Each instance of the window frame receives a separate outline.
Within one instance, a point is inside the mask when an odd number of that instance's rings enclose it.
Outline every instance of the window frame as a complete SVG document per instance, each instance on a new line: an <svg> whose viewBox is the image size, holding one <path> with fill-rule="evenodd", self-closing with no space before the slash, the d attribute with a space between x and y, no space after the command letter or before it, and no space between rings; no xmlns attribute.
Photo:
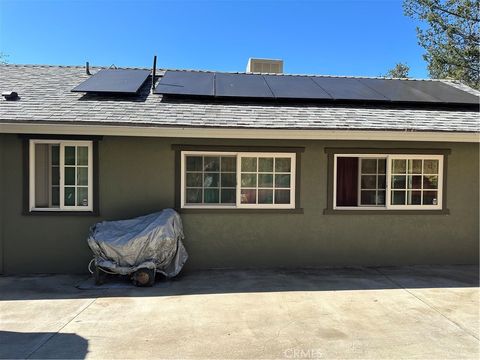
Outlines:
<svg viewBox="0 0 480 360"><path fill-rule="evenodd" d="M53 139L29 139L28 142L29 160L28 164L29 178L28 190L29 194L29 213L42 212L83 212L90 213L94 211L94 186L95 186L93 173L95 165L93 152L94 148L92 140L65 140L51 138ZM60 177L59 175L60 202L59 207L51 207L47 208L35 206L35 144L59 144L59 167ZM65 146L84 146L88 147L88 206L65 206L64 203L65 188L64 179L64 171L65 167L64 160L64 152Z"/></svg>
<svg viewBox="0 0 480 360"><path fill-rule="evenodd" d="M363 211L373 210L386 211L398 210L402 211L411 210L443 210L444 206L444 164L446 155L440 154L420 154L384 153L333 153L333 199L332 210L344 211L348 210ZM359 159L364 158L386 158L386 187L385 206L336 206L337 196L337 159L340 157L355 157ZM439 160L438 171L438 186L437 190L438 196L438 201L436 205L391 205L391 179L392 175L391 168L391 163L393 159L418 160ZM360 183L358 187L360 192ZM361 171L359 167L359 175Z"/></svg>
<svg viewBox="0 0 480 360"><path fill-rule="evenodd" d="M255 152L233 151L216 151L188 150L186 151L180 151L180 208L183 209L274 209L296 209L296 164L297 154L294 152ZM236 204L188 204L185 202L186 192L186 155L207 156L236 156ZM290 204L243 204L240 202L241 184L241 157L273 157L290 158L291 171L290 172Z"/></svg>

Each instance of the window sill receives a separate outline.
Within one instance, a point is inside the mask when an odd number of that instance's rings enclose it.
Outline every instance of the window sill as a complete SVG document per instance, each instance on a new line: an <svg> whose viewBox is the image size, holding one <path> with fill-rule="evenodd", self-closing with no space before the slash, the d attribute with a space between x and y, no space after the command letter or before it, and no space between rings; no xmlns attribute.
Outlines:
<svg viewBox="0 0 480 360"><path fill-rule="evenodd" d="M323 214L326 215L449 215L450 213L449 209L442 209L434 210L430 209L426 210L416 209L394 210L390 210L384 209L385 210L367 209L361 209L357 210L349 209L351 210L331 209L324 209Z"/></svg>
<svg viewBox="0 0 480 360"><path fill-rule="evenodd" d="M31 216L46 216L50 215L61 216L87 216L98 217L100 214L96 211L72 211L52 210L31 210L33 211L28 211L24 213L24 215Z"/></svg>
<svg viewBox="0 0 480 360"><path fill-rule="evenodd" d="M280 208L278 209L272 209L250 208L252 209L244 208L184 208L177 210L182 214L202 214L206 213L213 214L304 214L303 208L285 209Z"/></svg>

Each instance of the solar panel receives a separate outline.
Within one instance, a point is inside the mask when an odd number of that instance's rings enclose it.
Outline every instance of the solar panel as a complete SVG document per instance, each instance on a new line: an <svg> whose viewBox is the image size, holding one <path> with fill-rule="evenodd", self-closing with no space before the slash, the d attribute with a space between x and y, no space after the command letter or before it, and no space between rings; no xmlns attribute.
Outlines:
<svg viewBox="0 0 480 360"><path fill-rule="evenodd" d="M144 83L150 74L150 70L134 69L102 69L71 90L73 92L116 93L133 94L137 93L140 88Z"/></svg>
<svg viewBox="0 0 480 360"><path fill-rule="evenodd" d="M362 83L383 95L391 101L398 102L439 102L439 99L435 98L427 93L406 84L411 81L391 79L357 79Z"/></svg>
<svg viewBox="0 0 480 360"><path fill-rule="evenodd" d="M403 80L397 79L373 79L309 76L277 75L221 73L186 71L167 71L161 79L154 92L158 94L194 95L214 97L233 98L282 99L328 100L347 101L373 101L407 103L421 103L478 105L480 98L440 81Z"/></svg>
<svg viewBox="0 0 480 360"><path fill-rule="evenodd" d="M214 96L214 73L202 72L180 71L167 71L163 77L160 80L154 91L155 94L172 94L185 95L208 96Z"/></svg>
<svg viewBox="0 0 480 360"><path fill-rule="evenodd" d="M435 97L439 100L438 102L449 104L453 103L464 104L479 104L479 97L449 85L440 81L424 81L419 80L415 81L407 81L406 84L416 90L421 91Z"/></svg>
<svg viewBox="0 0 480 360"><path fill-rule="evenodd" d="M302 76L262 75L276 98L281 99L332 99L332 97L313 81L310 77Z"/></svg>
<svg viewBox="0 0 480 360"><path fill-rule="evenodd" d="M215 96L222 97L242 97L265 98L274 98L272 92L269 88L262 75L245 74L216 73L215 78Z"/></svg>
<svg viewBox="0 0 480 360"><path fill-rule="evenodd" d="M331 95L334 100L358 100L381 101L389 100L384 96L363 84L358 79L350 78L318 77L311 77L314 82L316 83L329 94Z"/></svg>

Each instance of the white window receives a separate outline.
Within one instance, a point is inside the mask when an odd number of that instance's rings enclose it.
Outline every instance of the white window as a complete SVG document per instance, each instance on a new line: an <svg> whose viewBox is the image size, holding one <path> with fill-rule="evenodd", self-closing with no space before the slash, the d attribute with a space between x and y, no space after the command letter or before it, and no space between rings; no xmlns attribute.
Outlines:
<svg viewBox="0 0 480 360"><path fill-rule="evenodd" d="M295 153L247 153L225 152L199 152L183 151L181 165L182 176L181 181L181 202L183 208L295 208Z"/></svg>
<svg viewBox="0 0 480 360"><path fill-rule="evenodd" d="M357 209L361 210L376 209L394 209L398 210L417 209L442 209L443 155L412 155L360 154L336 154L334 166L334 209Z"/></svg>
<svg viewBox="0 0 480 360"><path fill-rule="evenodd" d="M29 159L29 167L30 211L50 211L54 210L71 211L92 211L93 188L92 141L66 141L44 140L30 140Z"/></svg>

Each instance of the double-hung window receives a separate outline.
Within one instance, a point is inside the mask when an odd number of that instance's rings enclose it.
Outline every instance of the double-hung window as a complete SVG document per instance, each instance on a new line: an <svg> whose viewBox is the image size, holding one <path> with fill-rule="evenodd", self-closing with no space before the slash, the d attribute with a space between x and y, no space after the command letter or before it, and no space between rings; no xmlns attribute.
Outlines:
<svg viewBox="0 0 480 360"><path fill-rule="evenodd" d="M182 173L181 184L181 204L183 208L295 208L295 153L257 153L223 152L205 152L183 151L181 157L181 169Z"/></svg>
<svg viewBox="0 0 480 360"><path fill-rule="evenodd" d="M29 147L29 203L30 211L92 211L93 189L93 170L92 141L87 141L30 140Z"/></svg>
<svg viewBox="0 0 480 360"><path fill-rule="evenodd" d="M334 154L334 209L357 209L361 210L376 209L388 209L405 210L412 209L427 210L442 209L443 173L443 155L362 154Z"/></svg>

